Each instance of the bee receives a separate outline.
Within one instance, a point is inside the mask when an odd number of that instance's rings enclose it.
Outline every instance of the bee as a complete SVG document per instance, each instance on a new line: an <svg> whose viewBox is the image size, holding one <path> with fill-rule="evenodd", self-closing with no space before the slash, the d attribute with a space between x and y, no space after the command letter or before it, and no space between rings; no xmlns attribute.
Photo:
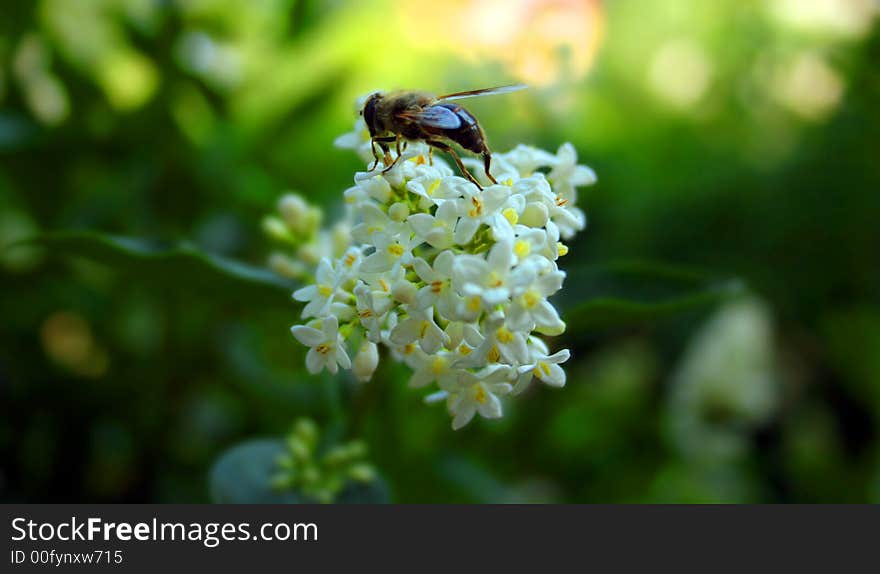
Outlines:
<svg viewBox="0 0 880 574"><path fill-rule="evenodd" d="M405 149L406 141L424 141L429 147L429 160L433 164L432 157L434 147L450 154L464 176L482 190L480 184L466 168L450 142L454 142L466 150L482 156L485 174L492 183L498 183L490 173L491 155L483 130L474 116L464 108L450 101L473 97L506 93L526 88L527 86L519 84L447 94L439 97L426 92L411 90L404 90L387 93L375 92L368 97L361 112L371 136L371 149L375 160L369 170L376 169L381 158L384 162L383 173L387 172L400 160L402 143ZM390 150L390 143L395 143L397 155L392 161ZM381 149L382 155L377 151L377 146Z"/></svg>

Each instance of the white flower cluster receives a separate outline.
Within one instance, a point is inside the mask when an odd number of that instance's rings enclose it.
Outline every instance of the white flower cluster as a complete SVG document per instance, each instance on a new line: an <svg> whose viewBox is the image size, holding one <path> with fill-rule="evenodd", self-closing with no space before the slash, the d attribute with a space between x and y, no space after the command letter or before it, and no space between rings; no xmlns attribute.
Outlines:
<svg viewBox="0 0 880 574"><path fill-rule="evenodd" d="M509 153L493 154L492 174L500 184L490 186L478 161L466 160L472 172L485 184L483 190L453 172L444 161L431 157L425 144L410 142L395 166L383 175L381 162L376 170L356 173L354 186L343 193L348 209L345 227L351 226L349 246L324 247L328 252L318 263L313 283L293 293L305 305L301 316L309 322L292 327L294 337L309 348L305 362L310 373L350 368L361 381L369 380L378 365L380 344L413 369L409 385L419 389L435 383L440 390L426 397L427 402L446 401L454 430L466 425L477 413L490 419L502 416L501 396L522 392L534 377L550 386L563 387L566 377L561 365L570 357L568 349L552 353L538 335L560 335L566 327L548 298L560 289L566 274L557 267L557 259L569 251L563 242L585 227L585 214L576 207L576 188L596 181L592 170L578 163L574 147L566 143L554 154L521 144ZM365 160L370 148L361 119L354 132L339 139L337 145L357 149ZM348 348L358 348L352 359ZM310 208L302 204L301 216ZM296 221L296 213L284 218Z"/></svg>

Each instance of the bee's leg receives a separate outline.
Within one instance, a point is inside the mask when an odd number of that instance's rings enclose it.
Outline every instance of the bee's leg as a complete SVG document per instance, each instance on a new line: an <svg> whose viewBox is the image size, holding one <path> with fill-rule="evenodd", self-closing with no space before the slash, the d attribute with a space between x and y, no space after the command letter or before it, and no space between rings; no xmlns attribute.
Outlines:
<svg viewBox="0 0 880 574"><path fill-rule="evenodd" d="M429 147L428 157L429 165L432 166L433 166L433 147Z"/></svg>
<svg viewBox="0 0 880 574"><path fill-rule="evenodd" d="M392 162L391 161L389 165L386 161L386 166L381 173L385 173L392 169L401 158L401 141L399 137L396 140L396 149L397 155Z"/></svg>
<svg viewBox="0 0 880 574"><path fill-rule="evenodd" d="M479 183L465 167L460 158L453 148L444 142L437 140L427 140L426 143L430 146L434 147L450 154L456 163L463 175L470 181L476 185L479 190L483 189Z"/></svg>
<svg viewBox="0 0 880 574"><path fill-rule="evenodd" d="M376 143L375 139L371 139L371 150L374 158L374 162L368 167L368 171L373 171L378 165L379 159L380 161L380 156L376 148Z"/></svg>
<svg viewBox="0 0 880 574"><path fill-rule="evenodd" d="M395 136L389 136L385 137L371 137L371 148L374 158L373 164L369 167L368 171L373 171L377 166L380 159L382 159L376 149L376 145L377 143L383 152L384 152L386 160L388 158L389 150L387 143L395 140Z"/></svg>
<svg viewBox="0 0 880 574"><path fill-rule="evenodd" d="M487 150L482 153L484 164L484 170L486 175L490 181L494 184L498 183L496 179L492 176L490 172L491 158L491 153Z"/></svg>

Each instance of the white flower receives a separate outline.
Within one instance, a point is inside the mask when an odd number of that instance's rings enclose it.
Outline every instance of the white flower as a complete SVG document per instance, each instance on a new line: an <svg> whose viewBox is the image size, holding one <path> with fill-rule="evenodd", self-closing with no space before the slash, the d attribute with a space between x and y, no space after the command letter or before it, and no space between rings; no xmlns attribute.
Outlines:
<svg viewBox="0 0 880 574"><path fill-rule="evenodd" d="M576 201L576 187L594 184L598 180L594 171L586 166L577 164L577 154L574 146L569 143L565 143L559 147L556 155L554 167L548 175L548 179L555 184L558 193L573 203Z"/></svg>
<svg viewBox="0 0 880 574"><path fill-rule="evenodd" d="M416 235L430 245L438 249L445 249L450 247L455 243L462 243L454 240L454 234L458 220L456 204L449 202L444 202L437 209L435 214L421 213L410 215L407 220Z"/></svg>
<svg viewBox="0 0 880 574"><path fill-rule="evenodd" d="M455 368L458 357L453 353L441 351L433 355L422 353L419 357L418 363L413 367L414 371L409 381L409 386L413 388L422 388L433 382L437 382L442 386L450 383L458 378L462 371Z"/></svg>
<svg viewBox="0 0 880 574"><path fill-rule="evenodd" d="M500 209L510 195L510 188L502 185L493 185L463 198L457 201L458 213L461 217L455 229L455 244L464 245L470 242L480 225L500 214Z"/></svg>
<svg viewBox="0 0 880 574"><path fill-rule="evenodd" d="M452 268L455 257L451 251L444 251L437 255L434 261L433 269L423 258L414 259L413 268L419 277L426 285L419 290L415 303L418 309L423 309L436 305L437 309L441 316L452 318L457 315L456 310L460 297L452 287Z"/></svg>
<svg viewBox="0 0 880 574"><path fill-rule="evenodd" d="M295 300L307 303L302 312L302 317L312 317L321 316L329 306L338 290L340 280L329 259L325 258L319 262L316 272L316 283L302 288L294 292L293 296Z"/></svg>
<svg viewBox="0 0 880 574"><path fill-rule="evenodd" d="M548 356L545 351L533 348L531 350L531 363L518 368L517 371L520 377L514 392L518 395L527 386L533 376L542 382L553 387L563 387L566 382L566 376L564 371L559 365L567 361L570 357L570 352L566 349Z"/></svg>
<svg viewBox="0 0 880 574"><path fill-rule="evenodd" d="M478 413L485 418L492 419L502 417L502 406L499 397L510 393L513 387L507 382L509 367L493 366L485 369L476 374L465 371L460 373L457 381L443 385L447 395L447 408L453 417L452 428L457 430L466 425Z"/></svg>
<svg viewBox="0 0 880 574"><path fill-rule="evenodd" d="M372 244L377 236L395 236L407 230L405 224L393 220L374 203L369 201L363 203L359 208L359 212L362 218L362 222L354 226L351 232L353 240L361 244Z"/></svg>
<svg viewBox="0 0 880 574"><path fill-rule="evenodd" d="M407 266L411 264L413 259L412 249L423 243L421 237L405 232L393 238L384 233L377 233L374 238L376 251L365 258L362 264L362 270L368 273L385 272L400 266Z"/></svg>
<svg viewBox="0 0 880 574"><path fill-rule="evenodd" d="M557 158L552 154L534 147L520 144L508 153L502 154L503 159L508 162L516 168L520 177L526 178L533 174L537 169L554 165L557 163Z"/></svg>
<svg viewBox="0 0 880 574"><path fill-rule="evenodd" d="M513 268L513 246L511 241L502 241L494 244L485 260L482 256L464 255L457 257L453 264L453 280L458 290L465 296L480 296L488 309L508 300L514 292L531 284L535 276L535 270L530 266L526 265Z"/></svg>
<svg viewBox="0 0 880 574"><path fill-rule="evenodd" d="M514 298L509 308L507 317L510 328L517 330L530 331L537 327L552 329L558 328L561 320L556 310L547 298L558 291L561 287L565 274L557 270L539 277L518 296Z"/></svg>
<svg viewBox="0 0 880 574"><path fill-rule="evenodd" d="M387 312L391 304L390 298L383 291L375 292L368 286L361 281L354 289L356 299L356 310L358 318L362 326L366 329L368 338L371 341L377 342L381 340L381 328Z"/></svg>
<svg viewBox="0 0 880 574"><path fill-rule="evenodd" d="M423 310L409 310L410 316L402 321L391 331L390 340L396 345L404 345L417 341L424 352L431 354L440 350L448 339L446 333L435 323L433 315L434 309L430 308Z"/></svg>
<svg viewBox="0 0 880 574"><path fill-rule="evenodd" d="M498 362L500 358L512 365L519 365L528 361L529 356L526 341L528 334L524 331L513 330L507 324L504 316L500 313L495 313L485 321L484 328L485 339L476 353L478 357L485 357L490 362Z"/></svg>
<svg viewBox="0 0 880 574"><path fill-rule="evenodd" d="M284 198L278 207L282 217L267 218L269 232L294 249L289 255L273 256L275 267L291 275L306 276L310 267L317 265L314 283L295 292L294 299L304 302L303 317L316 319L291 329L295 337L310 348L305 361L310 372L350 367L359 380L369 380L378 365L380 345L412 370L409 386L438 388L425 401L445 400L456 430L466 424L478 413L487 419L502 416L502 396L521 393L535 377L552 387L565 385L565 373L560 365L570 357L567 349L552 354L536 334L557 335L566 327L549 298L561 288L565 275L555 261L569 250L559 239L567 239L586 226L585 214L576 206L576 188L596 181L591 169L578 164L574 148L566 143L554 154L527 145L493 155L492 172L499 183L490 185L480 160L464 157L465 164L483 185L481 190L438 157L431 162L425 142L409 142L399 158L383 156L374 166L370 140L363 119L357 120L354 131L336 140L339 146L355 149L373 169L356 173L353 186L344 192L345 216L332 230L317 230L320 213L299 198ZM359 347L352 363L346 353L345 340ZM384 162L393 160L395 166L386 172Z"/></svg>
<svg viewBox="0 0 880 574"><path fill-rule="evenodd" d="M306 357L306 367L311 374L318 374L325 366L332 375L338 371L337 365L345 369L351 369L351 362L346 352L342 336L338 331L338 319L331 314L320 322L320 329L302 325L293 326L290 331L298 341L304 345L310 347Z"/></svg>
<svg viewBox="0 0 880 574"><path fill-rule="evenodd" d="M472 187L472 184L463 178L457 176L453 176L451 170L445 166L437 168L423 170L421 174L407 182L406 190L420 197L420 207L425 208L431 205L439 204L447 200L453 200L461 197L468 186Z"/></svg>

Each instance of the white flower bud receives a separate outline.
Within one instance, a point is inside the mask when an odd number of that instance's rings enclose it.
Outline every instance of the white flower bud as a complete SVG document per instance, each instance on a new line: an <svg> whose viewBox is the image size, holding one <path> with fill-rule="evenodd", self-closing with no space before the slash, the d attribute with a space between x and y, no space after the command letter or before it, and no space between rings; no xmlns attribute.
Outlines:
<svg viewBox="0 0 880 574"><path fill-rule="evenodd" d="M309 206L303 198L296 194L286 194L280 198L278 205L278 209L285 223L290 230L298 234L304 235L308 231L310 216L310 211Z"/></svg>
<svg viewBox="0 0 880 574"><path fill-rule="evenodd" d="M379 359L378 349L376 343L369 341L364 341L354 359L353 364L353 373L360 382L369 382L378 365Z"/></svg>
<svg viewBox="0 0 880 574"><path fill-rule="evenodd" d="M539 326L534 330L540 333L549 336L557 336L563 334L566 328L565 321L559 320L552 323L554 324L543 326Z"/></svg>
<svg viewBox="0 0 880 574"><path fill-rule="evenodd" d="M270 255L268 262L269 267L278 274L287 277L297 279L302 277L306 274L306 269L302 262L293 259L277 252Z"/></svg>
<svg viewBox="0 0 880 574"><path fill-rule="evenodd" d="M315 265L320 259L321 255L320 246L313 243L312 243L301 246L297 251L298 257L308 264Z"/></svg>
<svg viewBox="0 0 880 574"><path fill-rule="evenodd" d="M401 280L393 283L391 292L393 298L402 303L407 304L414 302L418 293L418 288L410 282L405 280Z"/></svg>
<svg viewBox="0 0 880 574"><path fill-rule="evenodd" d="M520 224L530 227L542 227L547 223L549 216L548 208L545 204L538 202L531 202L527 204L525 209L518 220Z"/></svg>
<svg viewBox="0 0 880 574"><path fill-rule="evenodd" d="M271 238L278 241L290 241L292 238L289 230L283 221L277 217L272 216L268 216L263 219L262 224L263 231Z"/></svg>
<svg viewBox="0 0 880 574"><path fill-rule="evenodd" d="M410 213L410 209L405 203L397 202L390 207L388 213L389 217L393 220L398 222L402 222L406 220Z"/></svg>
<svg viewBox="0 0 880 574"><path fill-rule="evenodd" d="M380 176L376 176L371 178L362 184L362 187L366 190L367 194L381 203L387 203L391 196L391 186L385 178Z"/></svg>

